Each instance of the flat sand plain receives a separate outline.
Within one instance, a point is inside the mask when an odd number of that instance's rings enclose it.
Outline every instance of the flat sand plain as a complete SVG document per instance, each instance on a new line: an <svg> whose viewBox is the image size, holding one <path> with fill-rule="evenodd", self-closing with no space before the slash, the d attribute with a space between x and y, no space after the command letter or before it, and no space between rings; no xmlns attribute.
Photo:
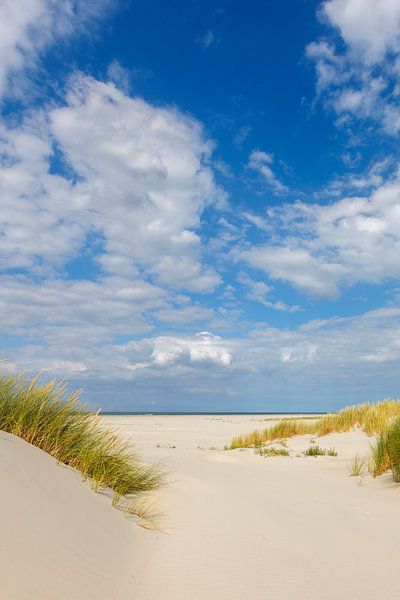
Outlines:
<svg viewBox="0 0 400 600"><path fill-rule="evenodd" d="M0 546L3 598L7 600L92 600L262 600L368 600L400 598L398 563L400 544L400 486L393 484L389 475L374 480L366 471L359 477L349 477L349 463L355 454L366 455L373 440L360 431L321 437L301 436L288 441L289 457L261 457L250 450L222 451L234 435L269 425L264 416L104 416L105 424L117 428L131 441L144 460L161 462L168 473L168 486L152 494L149 502L157 515L154 530L141 528L110 506L110 499L102 494L94 494L73 470L58 465L47 455L12 436L0 433L0 478L2 482L0 513L1 542ZM336 447L337 457L305 457L302 453L310 444L314 438L322 448Z"/></svg>

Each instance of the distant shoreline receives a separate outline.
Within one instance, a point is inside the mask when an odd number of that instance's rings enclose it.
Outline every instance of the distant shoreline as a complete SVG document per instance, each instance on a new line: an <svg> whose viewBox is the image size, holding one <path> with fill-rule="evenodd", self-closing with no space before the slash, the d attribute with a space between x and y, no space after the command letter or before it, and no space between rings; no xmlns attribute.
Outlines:
<svg viewBox="0 0 400 600"><path fill-rule="evenodd" d="M233 416L237 415L244 416L249 415L253 416L276 415L323 415L328 413L326 412L305 411L291 412L286 412L282 411L276 412L270 412L266 411L260 412L213 412L209 411L201 412L176 412L172 411L168 412L160 411L161 412L138 411L122 412L124 411L100 411L99 415L106 416L151 416L225 416Z"/></svg>

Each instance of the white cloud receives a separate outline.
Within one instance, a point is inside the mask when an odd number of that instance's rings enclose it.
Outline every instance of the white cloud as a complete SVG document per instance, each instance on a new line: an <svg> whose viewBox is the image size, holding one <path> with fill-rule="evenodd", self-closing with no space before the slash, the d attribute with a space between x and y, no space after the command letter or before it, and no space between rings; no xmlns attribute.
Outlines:
<svg viewBox="0 0 400 600"><path fill-rule="evenodd" d="M373 162L365 171L355 174L351 172L335 178L324 188L322 192L316 193L314 197L331 195L334 196L357 194L362 192L367 193L383 185L385 181L390 179L390 172L393 168L393 160L388 157L385 159Z"/></svg>
<svg viewBox="0 0 400 600"><path fill-rule="evenodd" d="M287 191L287 187L277 178L272 169L272 165L274 160L272 155L259 150L253 150L250 154L247 167L258 172L271 189L277 194L281 194Z"/></svg>
<svg viewBox="0 0 400 600"><path fill-rule="evenodd" d="M252 127L250 126L242 126L235 135L233 139L233 143L239 148L241 148L243 144L252 132Z"/></svg>
<svg viewBox="0 0 400 600"><path fill-rule="evenodd" d="M190 337L162 336L124 346L118 344L118 339L140 337L153 331L156 323L189 328L196 322L204 326L221 323L222 317L176 292L180 287L196 293L210 291L220 283L220 277L213 268L204 264L200 224L201 215L207 206L221 206L225 200L224 194L214 183L211 158L213 147L197 121L173 108L156 107L138 98L131 98L111 84L80 76L71 80L65 103L49 110L30 113L18 127L0 127L0 269L3 273L0 289L0 314L3 334L19 341L13 367L69 375L75 378L128 379L151 368L157 370L169 352L177 355L168 362L175 368L187 371L203 365L229 366L232 356L219 338L205 333ZM65 269L70 261L82 257L93 264L96 279L68 279ZM145 348L141 360L132 360L132 348ZM55 174L52 167L54 161L64 165L62 173ZM15 353L5 343L2 354L9 357Z"/></svg>
<svg viewBox="0 0 400 600"><path fill-rule="evenodd" d="M74 256L77 250L84 242L87 223L82 212L81 219L76 219L76 212L79 208L80 201L74 192L73 185L63 177L49 174L49 159L52 153L52 148L48 136L35 132L26 127L10 129L0 125L0 188L1 192L0 215L0 269L19 268L34 270L59 266Z"/></svg>
<svg viewBox="0 0 400 600"><path fill-rule="evenodd" d="M225 343L217 336L205 331L198 333L190 338L162 337L156 338L153 342L153 349L151 358L155 365L162 367L169 366L178 362L188 360L191 364L211 362L224 367L228 367L232 361L232 356Z"/></svg>
<svg viewBox="0 0 400 600"><path fill-rule="evenodd" d="M204 34L200 36L196 39L196 43L202 46L203 48L207 48L218 41L218 40L214 32L210 30L207 30Z"/></svg>
<svg viewBox="0 0 400 600"><path fill-rule="evenodd" d="M222 174L225 178L230 179L234 179L234 175L232 170L229 164L223 160L219 158L219 159L215 160L213 164L215 170Z"/></svg>
<svg viewBox="0 0 400 600"><path fill-rule="evenodd" d="M93 27L93 17L97 17L102 15L107 5L112 3L109 0L2 0L0 7L0 96L11 91L13 87L10 79L23 70L35 66L39 55L49 46L58 40L65 38L83 29L87 20L91 18L91 27Z"/></svg>
<svg viewBox="0 0 400 600"><path fill-rule="evenodd" d="M334 298L338 295L340 287L353 285L358 282L378 283L390 279L398 279L400 275L400 184L398 179L381 185L368 197L349 197L327 205L299 203L269 210L269 224L278 238L278 243L260 245L241 252L240 257L253 266L267 273L271 278L286 281L302 291L319 298Z"/></svg>
<svg viewBox="0 0 400 600"><path fill-rule="evenodd" d="M52 130L66 157L81 180L76 186L76 191L86 202L86 208L93 213L92 220L106 237L106 253L128 256L142 264L164 284L184 287L198 291L210 290L219 283L219 277L212 268L202 268L200 237L193 231L200 225L200 216L205 207L223 197L214 183L211 169L207 165L212 149L212 144L204 139L200 123L174 109L156 108L141 100L127 97L113 86L85 78L78 78L71 86L68 96L68 106L53 110L50 114Z"/></svg>
<svg viewBox="0 0 400 600"><path fill-rule="evenodd" d="M264 407L266 402L278 409L289 401L296 402L298 407L323 408L352 401L377 400L398 390L399 376L395 367L400 359L400 309L392 306L351 317L312 321L294 329L260 325L246 336L226 339L205 332L195 335L157 335L122 344L113 343L85 344L85 330L79 343L77 335L70 344L65 340L61 343L26 345L22 348L9 348L6 352L13 369L26 368L30 373L43 368L52 373L69 372L75 383L85 381L91 391L91 400L95 402L101 397L104 408L113 406L119 390L125 391L125 399L121 406L128 408L146 407L152 398L162 404L168 392L184 407L196 397L202 402L213 401L215 407L226 406L226 399L237 396L243 402ZM128 391L130 400L126 400Z"/></svg>
<svg viewBox="0 0 400 600"><path fill-rule="evenodd" d="M11 335L23 336L29 340L52 344L56 347L68 341L74 348L94 346L100 342L111 341L119 335L134 335L152 330L151 322L146 320L145 315L149 316L154 311L167 306L168 295L165 291L138 278L108 277L96 281L82 280L50 279L37 283L24 275L0 277L0 316L2 324L2 332Z"/></svg>
<svg viewBox="0 0 400 600"><path fill-rule="evenodd" d="M315 62L317 75L317 89L327 100L341 118L340 122L351 116L352 118L377 119L388 134L397 134L400 129L400 110L399 99L396 93L400 60L400 6L397 0L327 0L320 5L319 15L325 23L336 30L344 46L343 50L340 45L322 40L308 44L307 55Z"/></svg>
<svg viewBox="0 0 400 600"><path fill-rule="evenodd" d="M107 272L126 273L140 265L162 285L185 288L197 292L209 291L219 284L220 278L213 268L202 264L201 240L196 231L199 227L201 214L206 206L223 201L224 196L214 183L212 171L208 165L213 145L206 140L198 122L174 109L155 107L139 99L128 97L111 85L78 76L69 87L66 106L52 109L48 115L51 127L47 128L45 119L39 115L19 128L0 130L0 184L2 192L0 216L2 268L23 268L40 271L62 264L77 255L85 241L87 234L95 232L103 241L103 255L97 259ZM49 173L54 139L73 173L62 176Z"/></svg>
<svg viewBox="0 0 400 600"><path fill-rule="evenodd" d="M382 61L389 52L400 52L400 6L397 0L328 0L321 5L322 14L328 19L329 23L338 29L343 39L355 55L357 60L361 57L366 64L374 64Z"/></svg>
<svg viewBox="0 0 400 600"><path fill-rule="evenodd" d="M114 59L109 65L107 69L107 75L110 81L114 83L118 89L122 90L125 94L129 94L131 86L130 79L130 71L122 66L118 61Z"/></svg>
<svg viewBox="0 0 400 600"><path fill-rule="evenodd" d="M258 281L254 280L245 273L240 272L236 280L247 287L248 291L246 295L247 299L261 304L268 308L281 311L290 312L292 313L301 310L298 305L288 305L280 300L274 301L270 298L273 292L273 288L262 281Z"/></svg>

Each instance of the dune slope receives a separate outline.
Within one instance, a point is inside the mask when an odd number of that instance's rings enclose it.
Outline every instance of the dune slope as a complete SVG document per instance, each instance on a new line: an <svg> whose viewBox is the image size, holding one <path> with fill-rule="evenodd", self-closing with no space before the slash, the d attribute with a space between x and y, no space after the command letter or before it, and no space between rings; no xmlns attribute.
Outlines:
<svg viewBox="0 0 400 600"><path fill-rule="evenodd" d="M110 499L104 495L93 493L88 484L83 484L80 475L73 470L57 463L54 459L39 449L12 435L0 431L0 532L1 597L7 600L102 600L133 599L132 585L135 568L135 538L138 528L110 506Z"/></svg>

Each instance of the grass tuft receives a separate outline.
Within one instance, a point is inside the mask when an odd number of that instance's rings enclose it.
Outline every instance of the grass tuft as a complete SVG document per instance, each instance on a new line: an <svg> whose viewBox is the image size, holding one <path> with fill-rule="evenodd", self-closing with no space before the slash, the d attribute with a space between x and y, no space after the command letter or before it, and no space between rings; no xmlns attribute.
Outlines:
<svg viewBox="0 0 400 600"><path fill-rule="evenodd" d="M357 453L351 461L349 466L350 476L360 476L363 470L364 466L366 462L366 457L360 457Z"/></svg>
<svg viewBox="0 0 400 600"><path fill-rule="evenodd" d="M312 457L321 456L337 456L337 452L336 452L335 448L330 448L327 450L322 448L316 444L315 445L311 445L304 453L305 456L314 456Z"/></svg>
<svg viewBox="0 0 400 600"><path fill-rule="evenodd" d="M265 447L258 447L256 448L255 449L255 453L260 455L263 456L273 457L278 456L289 456L289 451L283 448Z"/></svg>
<svg viewBox="0 0 400 600"><path fill-rule="evenodd" d="M90 412L79 401L79 391L67 396L65 383L53 381L43 385L39 384L37 377L30 381L23 375L0 376L0 429L20 437L43 450L60 462L75 468L86 478L90 478L94 491L109 488L113 493L113 505L117 506L122 498L155 488L161 483L162 476L161 469L157 466L147 466L141 463L125 441L118 436L115 430L108 430L103 428L98 414Z"/></svg>
<svg viewBox="0 0 400 600"><path fill-rule="evenodd" d="M337 452L335 448L333 447L331 448L330 448L326 451L326 455L328 456L337 457Z"/></svg>

